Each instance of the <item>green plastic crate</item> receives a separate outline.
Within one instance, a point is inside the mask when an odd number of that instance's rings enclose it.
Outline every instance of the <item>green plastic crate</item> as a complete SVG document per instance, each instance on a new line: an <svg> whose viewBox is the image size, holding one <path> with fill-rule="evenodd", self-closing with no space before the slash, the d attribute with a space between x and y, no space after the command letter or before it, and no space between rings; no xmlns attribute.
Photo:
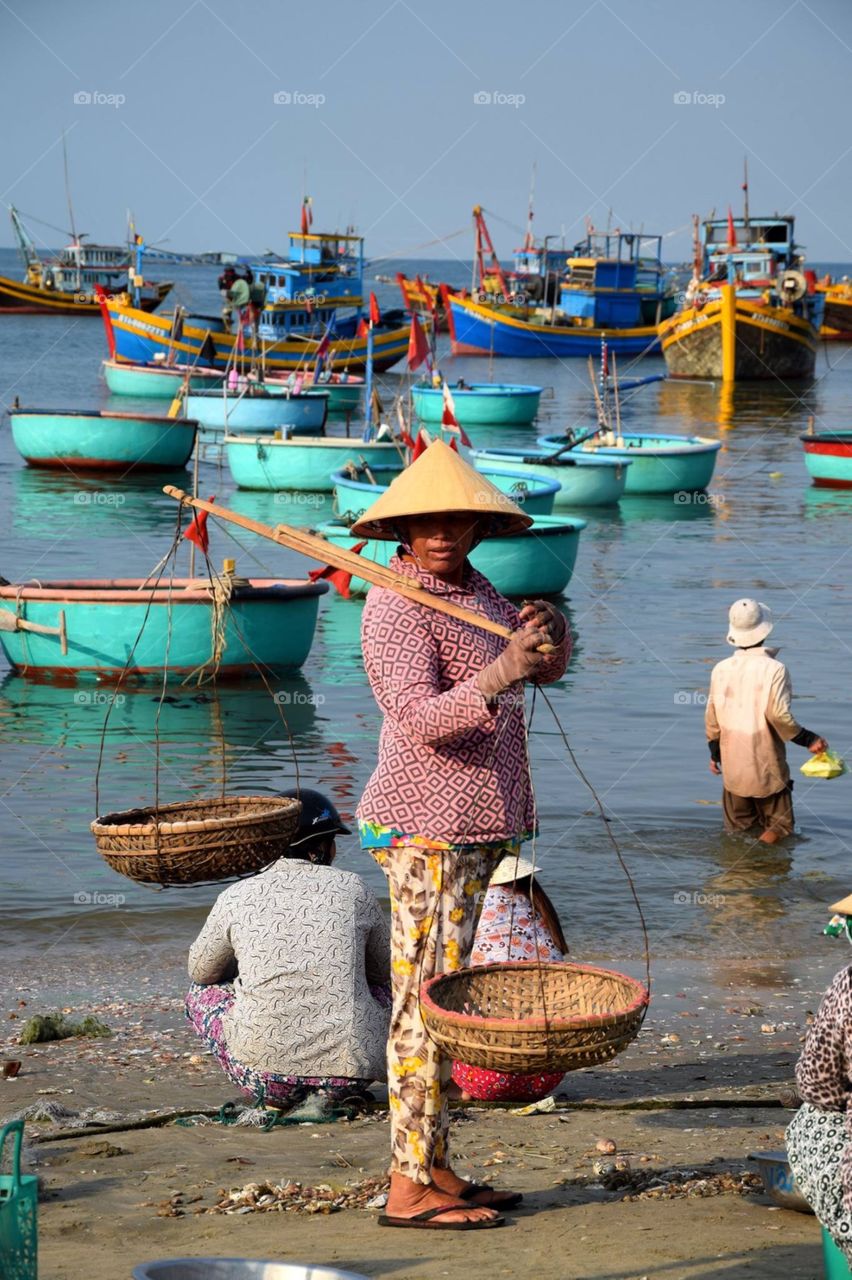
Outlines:
<svg viewBox="0 0 852 1280"><path fill-rule="evenodd" d="M850 1280L852 1273L845 1253L836 1245L828 1232L822 1227L822 1242L825 1280Z"/></svg>
<svg viewBox="0 0 852 1280"><path fill-rule="evenodd" d="M0 1132L0 1280L37 1280L37 1177L30 1175L22 1176L20 1170L20 1154L23 1135L23 1122L19 1120L6 1125ZM12 1173L1 1172L7 1165L10 1149Z"/></svg>

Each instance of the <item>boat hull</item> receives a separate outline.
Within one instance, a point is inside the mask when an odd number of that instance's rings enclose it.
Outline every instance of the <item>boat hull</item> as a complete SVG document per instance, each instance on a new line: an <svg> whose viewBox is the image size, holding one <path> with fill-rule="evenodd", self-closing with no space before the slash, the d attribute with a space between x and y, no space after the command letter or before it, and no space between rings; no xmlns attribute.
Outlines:
<svg viewBox="0 0 852 1280"><path fill-rule="evenodd" d="M554 476L534 476L530 473L523 473L521 468L496 467L489 463L486 467L477 465L477 470L530 516L551 515L559 489L558 479ZM401 466L370 468L377 483L361 481L339 470L334 472L332 478L334 488L336 513L357 518L389 487L392 480L401 472Z"/></svg>
<svg viewBox="0 0 852 1280"><path fill-rule="evenodd" d="M101 317L101 309L98 299L93 295L85 293L68 293L40 288L0 275L0 314L34 314L64 316L84 316ZM171 290L172 285L169 281L154 286L155 290L150 296L141 298L140 314L148 314L157 309Z"/></svg>
<svg viewBox="0 0 852 1280"><path fill-rule="evenodd" d="M192 452L197 425L195 421L142 415L51 411L11 412L10 417L13 442L30 466L66 468L75 471L126 470L167 470L185 466Z"/></svg>
<svg viewBox="0 0 852 1280"><path fill-rule="evenodd" d="M332 473L351 463L366 463L369 467L380 466L399 458L398 450L393 443L364 443L359 439L341 439L322 437L314 439L285 440L229 435L224 440L227 460L233 478L240 489L294 492L332 492L334 488Z"/></svg>
<svg viewBox="0 0 852 1280"><path fill-rule="evenodd" d="M773 378L794 379L814 376L818 334L813 325L786 308L759 304L737 297L735 316L735 380L752 380ZM723 376L722 327L722 302L714 299L700 308L686 308L659 327L662 349L669 376L721 380Z"/></svg>
<svg viewBox="0 0 852 1280"><path fill-rule="evenodd" d="M324 392L328 398L328 409L330 414L344 414L356 411L360 406L365 384L360 378L357 382L338 383L325 381L315 383L310 379L306 379L305 388ZM284 383L267 380L263 385L265 390L274 395L286 395L288 388Z"/></svg>
<svg viewBox="0 0 852 1280"><path fill-rule="evenodd" d="M514 386L507 384L474 384L469 389L451 388L456 416L462 426L491 425L495 426L530 425L538 414L540 400L543 388L536 386ZM410 389L414 411L420 421L427 424L441 423L443 411L443 389L416 385Z"/></svg>
<svg viewBox="0 0 852 1280"><path fill-rule="evenodd" d="M607 457L630 460L624 493L628 495L673 494L698 492L707 488L713 475L721 442L697 437L684 438L672 435L648 435L627 433L623 436L625 447L586 444L576 451L582 456ZM563 436L539 436L538 445L551 451L565 444Z"/></svg>
<svg viewBox="0 0 852 1280"><path fill-rule="evenodd" d="M840 488L852 488L852 433L832 435L831 433L802 434L805 462L814 484L821 487Z"/></svg>
<svg viewBox="0 0 852 1280"><path fill-rule="evenodd" d="M10 585L0 588L0 607L16 612L27 621L59 629L63 614L68 651L63 654L60 636L39 634L24 630L0 631L0 643L11 665L24 674L57 676L88 673L107 680L117 680L125 670L135 678L153 676L162 679L165 667L169 679L184 678L211 661L213 603L203 583L194 587L182 579L153 589L137 579L46 584L42 587ZM247 587L236 587L223 616L225 644L216 678L234 678L256 672L256 664L267 671L299 668L311 650L320 596L328 590L328 583L255 581Z"/></svg>
<svg viewBox="0 0 852 1280"><path fill-rule="evenodd" d="M187 371L189 371L189 390L214 389L223 385L224 373L210 370L190 372L187 368L173 366L132 364L109 360L103 360L103 371L106 384L111 394L132 396L137 398L172 399L185 388Z"/></svg>
<svg viewBox="0 0 852 1280"><path fill-rule="evenodd" d="M821 286L816 287L824 295L824 310L823 321L820 331L820 337L827 340L852 342L852 287L847 285Z"/></svg>
<svg viewBox="0 0 852 1280"><path fill-rule="evenodd" d="M500 449L474 450L474 460L478 470L500 466L528 477L558 481L560 486L555 496L554 507L557 512L577 507L608 506L616 504L625 492L627 475L633 464L630 460L590 457L582 455L565 464L529 463L522 460L536 454L539 450L535 449L520 452ZM540 450L544 458L553 453L553 449Z"/></svg>
<svg viewBox="0 0 852 1280"><path fill-rule="evenodd" d="M600 329L581 326L551 325L537 320L533 321L454 295L448 295L450 327L453 354L508 356L522 358L569 358L600 354L602 341L606 341L609 350L618 354L650 353L659 350L656 326L652 325L631 329Z"/></svg>
<svg viewBox="0 0 852 1280"><path fill-rule="evenodd" d="M290 396L271 394L256 396L211 392L190 392L184 399L185 411L188 417L196 419L207 431L238 433L272 432L289 429L295 432L313 433L323 430L328 414L328 398L323 392L305 392Z"/></svg>
<svg viewBox="0 0 852 1280"><path fill-rule="evenodd" d="M560 595L569 584L576 561L581 532L587 523L583 520L539 515L530 529L518 534L488 538L479 543L470 554L470 562L505 596L522 598ZM319 526L318 532L337 546L351 549L358 541L342 522L329 522ZM396 550L396 542L371 539L363 549L363 556L386 565ZM353 576L350 586L351 595L365 595L371 584L364 579Z"/></svg>
<svg viewBox="0 0 852 1280"><path fill-rule="evenodd" d="M107 303L118 357L126 361L149 362L159 353L187 364L198 361L205 342L209 338L207 349L214 348L209 359L205 356L204 363L224 370L234 364L237 335L220 331L220 320L191 317L180 326L180 337L173 335L174 317L150 315L115 301ZM255 347L251 337L243 335L243 354L237 356L237 363L248 367L255 361L269 372L298 370L313 362L317 346L316 341L294 339L265 341ZM390 368L407 354L409 339L409 325L386 329L376 328L373 334L373 368L380 372ZM351 336L331 336L326 360L352 371L364 371L367 361L367 337Z"/></svg>

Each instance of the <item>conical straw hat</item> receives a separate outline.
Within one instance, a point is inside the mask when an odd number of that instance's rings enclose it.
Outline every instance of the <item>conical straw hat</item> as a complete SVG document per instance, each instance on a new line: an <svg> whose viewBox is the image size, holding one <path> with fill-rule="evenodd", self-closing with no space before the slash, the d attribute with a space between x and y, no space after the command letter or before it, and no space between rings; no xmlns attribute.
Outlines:
<svg viewBox="0 0 852 1280"><path fill-rule="evenodd" d="M833 914L839 914L852 916L852 894L832 905L829 909Z"/></svg>
<svg viewBox="0 0 852 1280"><path fill-rule="evenodd" d="M522 532L534 523L515 503L442 441L435 439L413 464L401 472L382 495L350 528L356 536L395 541L394 527L409 516L444 513L469 513L484 517L481 536Z"/></svg>

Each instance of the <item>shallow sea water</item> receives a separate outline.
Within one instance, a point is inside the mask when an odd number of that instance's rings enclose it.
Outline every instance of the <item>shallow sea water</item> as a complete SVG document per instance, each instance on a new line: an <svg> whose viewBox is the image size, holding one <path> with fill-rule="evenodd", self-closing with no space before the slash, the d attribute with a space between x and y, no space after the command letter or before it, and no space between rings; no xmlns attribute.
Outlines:
<svg viewBox="0 0 852 1280"><path fill-rule="evenodd" d="M770 604L778 621L774 638L793 674L797 718L851 756L847 710L852 494L811 488L798 438L812 414L820 426L849 426L852 415L852 361L849 347L832 346L820 355L814 383L784 386L651 385L625 397L624 428L704 434L724 441L710 491L694 500L628 498L613 510L587 510L575 575L562 604L576 639L570 670L549 695L586 774L597 789L634 878L650 928L652 951L667 963L704 956L715 974L788 956L798 966L830 945L819 937L827 904L852 889L850 779L814 783L797 774L805 753L791 746L799 836L779 849L722 837L719 781L709 773L701 718L711 665L724 657L727 607L737 596L754 595ZM129 954L153 943L188 944L217 890L150 891L113 874L98 857L88 825L96 811L95 773L110 690L92 683L57 688L16 676L0 666L0 913L7 955L29 956L28 967L64 964L79 946ZM329 594L321 603L315 646L301 674L276 682L277 701L259 684L212 688L171 687L161 705L157 687L126 688L109 714L99 786L101 811L152 802L157 754L161 800L219 790L264 793L294 784L293 742L303 783L324 789L350 815L374 763L379 719L360 663L360 604ZM0 502L4 530L0 571L9 580L146 575L170 548L175 505L161 493L162 477L111 485L27 469L13 449L7 419L0 428ZM631 896L591 796L575 774L548 707L539 698L532 722L532 758L541 827L538 849L542 882L556 900L574 955L612 959L636 971L642 941ZM99 372L105 346L100 321L0 317L0 382L4 404L102 406L109 400ZM592 423L592 402L584 362L504 361L494 364L499 380L537 382L554 388L537 429L489 431L490 443L531 443L538 431ZM199 488L261 521L315 524L330 515L330 501L235 492L226 467L203 463ZM210 559L236 555L239 573L290 576L305 573L305 561L245 533L235 542L215 527ZM178 282L177 297L206 309L216 305L215 270L164 267ZM351 836L340 841L340 865L360 872L384 896L384 879ZM488 377L488 360L443 359L448 379ZM406 377L392 372L379 378L386 404ZM375 285L383 306L397 305L394 289ZM10 253L1 252L0 272L17 273ZM660 371L663 361L649 358L641 371Z"/></svg>

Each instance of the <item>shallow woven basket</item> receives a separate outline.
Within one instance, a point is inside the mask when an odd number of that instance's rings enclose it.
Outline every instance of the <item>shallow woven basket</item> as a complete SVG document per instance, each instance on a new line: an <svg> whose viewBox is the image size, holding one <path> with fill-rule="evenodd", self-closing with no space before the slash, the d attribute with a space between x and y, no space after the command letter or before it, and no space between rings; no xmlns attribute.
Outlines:
<svg viewBox="0 0 852 1280"><path fill-rule="evenodd" d="M648 991L639 981L619 973L578 964L515 962L474 967L435 977L421 986L421 1011L429 1034L447 1056L476 1067L510 1073L565 1072L606 1062L624 1049L636 1037L649 1001Z"/></svg>
<svg viewBox="0 0 852 1280"><path fill-rule="evenodd" d="M240 796L203 799L113 813L97 818L91 825L99 852L113 869L140 883L173 886L220 880L252 874L285 853L296 831L301 810L300 801L289 797Z"/></svg>

